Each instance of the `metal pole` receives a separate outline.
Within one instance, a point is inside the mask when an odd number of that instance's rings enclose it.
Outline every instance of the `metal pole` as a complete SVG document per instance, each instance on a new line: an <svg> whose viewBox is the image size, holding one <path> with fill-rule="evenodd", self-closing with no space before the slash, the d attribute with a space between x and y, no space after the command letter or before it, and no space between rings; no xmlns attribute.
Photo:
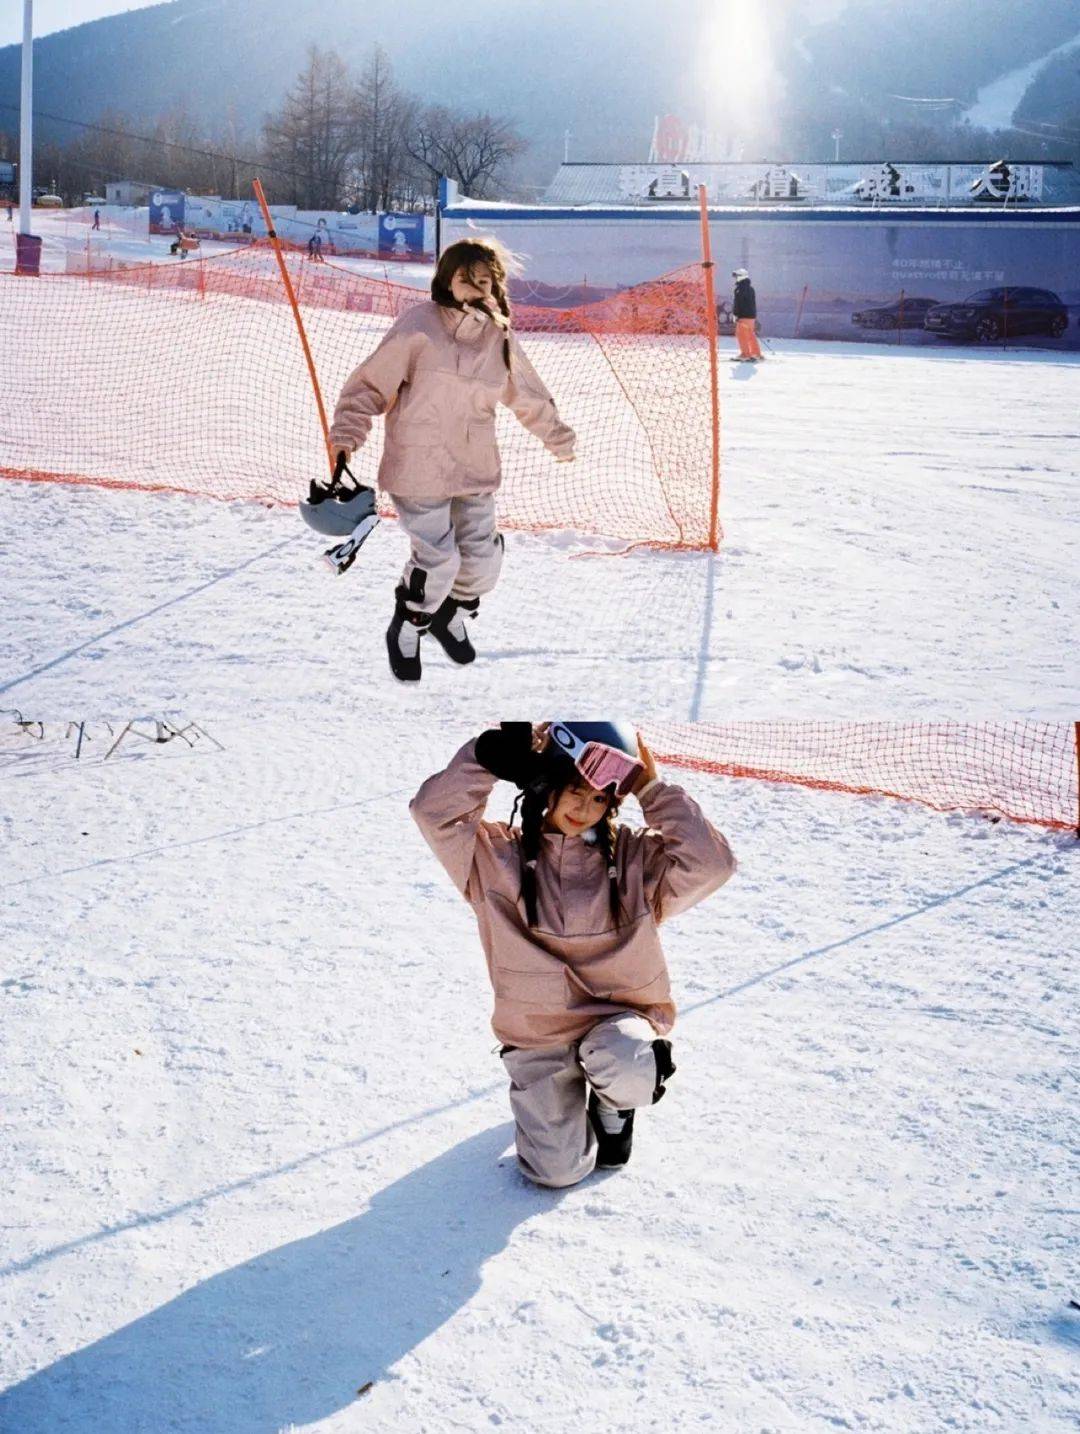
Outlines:
<svg viewBox="0 0 1080 1434"><path fill-rule="evenodd" d="M711 463L709 547L714 553L719 550L719 521L718 516L720 469L720 422L718 378L717 332L713 268L706 185L698 185L701 231L702 267L705 284L706 330L709 351L711 415Z"/></svg>
<svg viewBox="0 0 1080 1434"><path fill-rule="evenodd" d="M24 18L21 77L20 136L20 232L25 235L31 235L32 183L32 54L33 32L33 0L24 0Z"/></svg>

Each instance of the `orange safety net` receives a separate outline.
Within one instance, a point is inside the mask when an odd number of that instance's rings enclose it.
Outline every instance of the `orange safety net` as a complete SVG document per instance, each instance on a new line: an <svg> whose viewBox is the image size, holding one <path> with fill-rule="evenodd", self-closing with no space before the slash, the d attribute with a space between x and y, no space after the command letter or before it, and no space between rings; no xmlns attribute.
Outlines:
<svg viewBox="0 0 1080 1434"><path fill-rule="evenodd" d="M1080 831L1080 782L1076 724L1027 722L969 724L949 722L890 723L790 722L654 724L643 728L644 738L659 760L675 766L738 778L752 778L824 790L893 797L918 802L940 811L972 811L1058 830Z"/></svg>
<svg viewBox="0 0 1080 1434"><path fill-rule="evenodd" d="M327 465L315 402L282 280L269 245L257 244L208 258L200 254L134 267L103 259L88 268L85 249L70 251L74 272L31 279L0 275L0 323L7 339L5 422L0 427L0 475L294 503ZM577 309L516 305L513 318L528 354L579 439L577 463L558 465L507 411L499 411L498 432L504 469L499 518L504 526L535 531L568 529L630 542L696 549L708 546L712 447L707 326L701 265L694 266ZM427 291L352 272L342 264L285 255L329 411L348 373L375 347L395 317L428 297ZM382 442L381 422L353 468L363 481L374 484Z"/></svg>

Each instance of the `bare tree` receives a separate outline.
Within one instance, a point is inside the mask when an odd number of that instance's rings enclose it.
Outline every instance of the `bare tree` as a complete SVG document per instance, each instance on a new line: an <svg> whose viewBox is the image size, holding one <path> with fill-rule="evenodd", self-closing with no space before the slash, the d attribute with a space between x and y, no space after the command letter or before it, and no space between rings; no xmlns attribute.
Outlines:
<svg viewBox="0 0 1080 1434"><path fill-rule="evenodd" d="M394 80L389 58L381 46L375 46L369 54L356 88L353 184L358 205L365 210L385 210L407 203L406 194L412 164L404 143L417 109L417 102L401 91Z"/></svg>
<svg viewBox="0 0 1080 1434"><path fill-rule="evenodd" d="M309 47L308 62L288 94L280 112L268 118L264 126L264 145L267 161L292 174L292 202L308 210L337 208L355 141L356 89L345 64L336 53Z"/></svg>
<svg viewBox="0 0 1080 1434"><path fill-rule="evenodd" d="M418 113L407 139L407 150L434 190L441 174L456 180L464 192L479 198L490 197L508 164L527 149L527 145L508 119L483 112L469 114L443 106L428 106Z"/></svg>

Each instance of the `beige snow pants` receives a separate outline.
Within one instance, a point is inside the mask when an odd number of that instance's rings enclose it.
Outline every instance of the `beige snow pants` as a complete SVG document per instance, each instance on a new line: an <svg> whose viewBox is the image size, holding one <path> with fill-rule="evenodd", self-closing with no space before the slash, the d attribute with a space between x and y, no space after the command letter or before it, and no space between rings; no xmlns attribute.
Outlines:
<svg viewBox="0 0 1080 1434"><path fill-rule="evenodd" d="M498 579L503 557L503 539L496 526L495 499L491 493L475 496L461 496L443 500L415 501L390 494L402 527L411 541L411 554L401 579L407 593L406 606L415 611L433 614L448 595L465 600L479 597L493 589Z"/></svg>
<svg viewBox="0 0 1080 1434"><path fill-rule="evenodd" d="M594 1170L596 1157L596 1140L587 1116L587 1083L593 1087L601 1103L619 1110L651 1105L657 1085L657 1067L652 1044L658 1034L645 1018L629 1012L600 1021L579 1042L538 1049L503 1047L502 1059L511 1078L510 1101L516 1124L517 1157L523 1173L536 1184L559 1187L577 1184Z"/></svg>

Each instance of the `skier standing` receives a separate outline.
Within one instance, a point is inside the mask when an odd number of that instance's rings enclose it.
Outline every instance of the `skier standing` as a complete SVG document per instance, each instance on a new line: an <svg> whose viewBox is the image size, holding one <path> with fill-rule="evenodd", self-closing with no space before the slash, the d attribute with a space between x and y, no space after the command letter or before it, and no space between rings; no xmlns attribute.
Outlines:
<svg viewBox="0 0 1080 1434"><path fill-rule="evenodd" d="M756 295L747 270L740 268L733 271L732 276L735 280L732 310L735 320L735 330L740 352L739 361L759 361L763 358L756 334Z"/></svg>
<svg viewBox="0 0 1080 1434"><path fill-rule="evenodd" d="M410 806L419 829L476 915L495 997L492 1023L509 1076L519 1167L532 1182L554 1187L576 1184L593 1170L623 1165L630 1157L635 1109L657 1102L674 1070L669 1037L676 1016L657 926L710 895L731 877L736 865L727 842L682 788L659 780L654 760L639 736L622 724L558 722L534 730L530 723L504 723L465 745L446 769L425 781ZM499 777L520 787L521 826L483 820L487 798ZM633 792L649 825L637 831L617 824L620 802Z"/></svg>
<svg viewBox="0 0 1080 1434"><path fill-rule="evenodd" d="M476 615L480 598L497 584L504 541L496 526L495 495L502 478L495 433L495 409L502 402L561 462L574 459L575 434L559 417L552 398L525 355L512 328L507 283L510 256L495 239L469 239L451 244L440 258L431 287L432 299L413 306L395 322L375 351L348 377L338 401L330 434L332 451L348 458L367 440L374 415L388 415L378 484L391 498L412 550L395 595L395 611L386 635L391 670L400 681L421 679L420 641L429 631L455 663L469 663L476 657L464 621Z"/></svg>
<svg viewBox="0 0 1080 1434"><path fill-rule="evenodd" d="M95 208L93 216L92 230L100 230L100 210Z"/></svg>

